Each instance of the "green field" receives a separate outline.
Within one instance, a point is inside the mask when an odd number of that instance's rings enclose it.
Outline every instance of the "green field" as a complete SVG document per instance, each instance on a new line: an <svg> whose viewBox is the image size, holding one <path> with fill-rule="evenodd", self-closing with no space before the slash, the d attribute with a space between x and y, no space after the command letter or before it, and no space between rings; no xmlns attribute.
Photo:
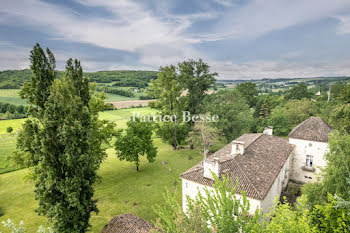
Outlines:
<svg viewBox="0 0 350 233"><path fill-rule="evenodd" d="M106 93L107 99L104 101L109 102L123 101L128 100L136 100L139 98L137 97L129 97L117 95L116 94Z"/></svg>
<svg viewBox="0 0 350 233"><path fill-rule="evenodd" d="M191 167L202 159L202 157L197 150L183 149L177 151L173 151L171 146L163 144L160 139L156 138L155 143L158 148L158 155L154 163L149 163L142 157L139 173L136 170L135 164L118 160L112 148L108 150L108 157L102 164L99 174L102 178L100 182L96 184L96 196L100 213L91 217L92 232L99 232L116 214L132 213L148 220L155 220L155 215L151 207L156 203L160 204L164 203L162 195L166 186L171 190L177 190L177 197L180 202L181 198L181 181L178 175ZM0 221L10 218L17 222L23 220L29 232L34 232L39 225L45 225L46 219L37 215L34 211L37 205L33 195L33 183L27 182L24 179L28 173L28 169L23 169L0 175L0 206L6 214L0 218ZM136 108L102 112L101 118L116 122L118 128L124 128L127 120L132 114L133 110L141 114L156 113L148 108ZM5 142L5 137L13 143L15 142L14 136L4 134L4 140L4 144L11 144ZM5 233L9 231L0 226L0 232ZM6 121L0 121L0 124L7 124ZM167 164L162 165L162 161L167 161ZM189 154L194 158L189 160Z"/></svg>
<svg viewBox="0 0 350 233"><path fill-rule="evenodd" d="M20 98L18 94L20 90L18 89L0 89L0 102L8 103L18 105L27 105L26 101ZM143 93L134 92L135 96L133 97L127 97L114 94L106 93L107 98L106 101L107 102L111 102L129 100L138 100L140 95L146 95Z"/></svg>
<svg viewBox="0 0 350 233"><path fill-rule="evenodd" d="M27 105L26 101L22 99L21 98L18 94L20 90L18 89L0 89L0 102L8 103L16 105Z"/></svg>

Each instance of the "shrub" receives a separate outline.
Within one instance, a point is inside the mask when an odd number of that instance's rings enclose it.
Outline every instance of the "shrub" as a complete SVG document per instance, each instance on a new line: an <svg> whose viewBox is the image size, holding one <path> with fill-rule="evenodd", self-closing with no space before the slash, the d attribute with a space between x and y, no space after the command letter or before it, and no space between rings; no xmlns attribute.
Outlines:
<svg viewBox="0 0 350 233"><path fill-rule="evenodd" d="M7 133L10 133L10 135L13 131L13 127L9 126L8 128L7 126Z"/></svg>

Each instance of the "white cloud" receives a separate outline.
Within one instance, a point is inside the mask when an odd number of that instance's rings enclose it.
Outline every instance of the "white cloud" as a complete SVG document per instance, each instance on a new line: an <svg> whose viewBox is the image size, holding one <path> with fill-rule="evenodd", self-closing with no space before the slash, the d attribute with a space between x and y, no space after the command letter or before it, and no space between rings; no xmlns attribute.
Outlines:
<svg viewBox="0 0 350 233"><path fill-rule="evenodd" d="M161 61L178 61L198 54L198 52L192 53L191 43L198 42L190 37L186 37L184 31L190 27L195 20L208 19L216 16L210 13L200 13L189 15L166 15L165 18L155 16L141 5L129 0L123 0L113 1L103 0L99 1L95 0L75 0L80 3L92 7L102 7L113 14L113 18L107 19L94 17L90 18L86 17L82 17L77 13L65 8L35 0L30 0L22 1L10 0L3 3L0 12L3 16L0 23L13 24L21 23L44 30L49 32L52 38L82 43L87 43L100 47L140 53L141 60L147 65L157 68L162 65ZM168 51L169 57L165 56Z"/></svg>
<svg viewBox="0 0 350 233"><path fill-rule="evenodd" d="M335 18L339 20L339 24L337 28L337 33L340 34L346 34L350 33L350 16L346 15L339 15L334 17Z"/></svg>
<svg viewBox="0 0 350 233"><path fill-rule="evenodd" d="M281 55L281 58L288 59L296 58L302 56L304 52L300 50L295 50L297 51L292 51L288 52L285 54Z"/></svg>
<svg viewBox="0 0 350 233"><path fill-rule="evenodd" d="M263 0L253 0L237 10L236 8L226 14L226 16L217 24L218 30L215 39L226 39L230 38L239 39L255 38L273 31L284 29L299 24L309 22L334 15L337 12L346 8L350 7L350 0L344 0L273 0L265 1Z"/></svg>
<svg viewBox="0 0 350 233"><path fill-rule="evenodd" d="M162 7L161 14L157 14L140 3L132 0L120 0L116 1L104 0L74 0L79 3L91 7L98 7L109 11L111 15L107 18L94 16L90 17L58 5L46 3L39 0L2 0L0 11L0 25L25 25L48 34L52 39L91 44L100 47L128 51L139 55L135 63L127 66L113 63L93 60L92 56L84 56L84 54L70 54L65 51L54 51L59 62L63 65L65 60L69 57L78 57L88 71L130 68L137 69L156 69L160 66L176 63L189 58L202 58L210 63L213 71L218 71L222 78L228 78L245 79L267 77L275 78L284 77L302 77L324 75L340 75L349 74L349 69L342 64L336 64L326 65L322 64L308 65L289 64L283 63L283 59L290 59L299 57L303 55L302 51L292 51L281 57L281 61L253 61L236 65L232 61L224 62L212 60L203 51L196 49L194 45L198 43L226 39L230 40L255 38L270 32L287 28L291 26L336 15L338 11L350 7L350 0L271 0L267 1L259 0L248 1L240 7L230 0L212 0L221 5L228 8L220 13L214 11L202 12L192 14L176 15L169 13L165 1L161 3ZM30 49L5 45L0 43L0 60L2 65L1 69L12 69L28 67L28 57ZM190 36L190 30L194 23L201 20L216 19L221 17L216 29L207 28L208 33ZM338 33L350 33L350 18L345 16L339 16L338 20L342 23L338 29ZM139 67L133 64L142 64Z"/></svg>
<svg viewBox="0 0 350 233"><path fill-rule="evenodd" d="M213 0L214 2L225 7L229 7L235 5L232 0Z"/></svg>
<svg viewBox="0 0 350 233"><path fill-rule="evenodd" d="M336 63L318 64L305 65L297 63L287 63L279 61L255 61L239 64L234 64L230 61L226 62L214 62L210 63L213 70L219 71L219 79L241 79L245 80L267 78L304 78L308 77L331 76L350 76L350 60Z"/></svg>

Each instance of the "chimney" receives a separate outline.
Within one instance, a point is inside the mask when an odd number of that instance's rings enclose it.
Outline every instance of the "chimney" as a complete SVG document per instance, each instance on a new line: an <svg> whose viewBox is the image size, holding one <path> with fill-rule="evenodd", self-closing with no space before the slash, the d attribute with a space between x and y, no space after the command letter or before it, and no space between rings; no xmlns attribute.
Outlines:
<svg viewBox="0 0 350 233"><path fill-rule="evenodd" d="M219 177L220 168L219 165L219 158L215 158L215 156L213 159L209 159L209 158L204 159L203 164L203 168L204 172L203 175L206 179L207 178L214 180L213 175L212 177L212 172L217 176Z"/></svg>
<svg viewBox="0 0 350 233"><path fill-rule="evenodd" d="M268 126L267 128L266 126L263 132L265 134L269 135L273 135L273 127L272 126Z"/></svg>
<svg viewBox="0 0 350 233"><path fill-rule="evenodd" d="M243 155L244 153L245 146L245 142L241 141L233 141L232 146L231 156L232 155L236 155L240 154Z"/></svg>

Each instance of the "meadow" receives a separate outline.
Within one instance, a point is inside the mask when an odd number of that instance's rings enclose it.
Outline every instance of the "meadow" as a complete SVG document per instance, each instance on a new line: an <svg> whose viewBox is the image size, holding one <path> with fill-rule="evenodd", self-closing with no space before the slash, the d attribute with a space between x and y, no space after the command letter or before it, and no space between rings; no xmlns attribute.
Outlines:
<svg viewBox="0 0 350 233"><path fill-rule="evenodd" d="M90 222L92 226L91 232L99 232L115 215L127 213L132 213L150 221L154 221L156 216L152 209L153 204L164 204L163 195L166 187L172 191L176 191L176 198L181 202L181 181L179 175L200 161L202 157L197 149L193 150L186 148L177 151L173 151L171 146L165 144L158 138L154 138L155 145L158 147L158 154L154 163L150 163L144 158L141 159L140 171L137 173L135 164L123 161L119 161L113 148L107 150L108 156L101 166L99 173L101 179L95 186L96 191L95 196L98 200L98 207L101 212L92 215ZM0 222L9 218L14 220L17 224L22 219L29 232L35 232L39 225L46 225L46 218L39 216L34 212L37 205L33 192L34 184L25 179L29 173L28 169L22 169L0 175L0 206L4 212L4 216L0 217ZM118 128L125 128L127 120L132 116L132 112L140 112L140 114L153 114L156 112L149 108L134 108L102 112L99 117L115 122ZM15 143L15 136L6 134L1 131L0 143L8 144ZM6 121L0 121L0 128L6 128ZM10 231L0 226L0 232L6 233ZM0 158L6 153L1 152ZM11 151L10 147L7 152ZM166 160L165 164L161 163Z"/></svg>
<svg viewBox="0 0 350 233"><path fill-rule="evenodd" d="M26 102L26 100L22 99L21 98L18 94L20 90L21 89L0 89L0 102L8 103L16 105L28 105ZM144 95L144 93L140 93L134 92L135 96L133 97L127 97L109 93L105 93L107 97L106 102L111 102L129 100L138 100L139 98L139 96Z"/></svg>
<svg viewBox="0 0 350 233"><path fill-rule="evenodd" d="M18 94L20 90L21 89L0 89L0 102L13 104L16 105L27 105L26 100L22 99Z"/></svg>

